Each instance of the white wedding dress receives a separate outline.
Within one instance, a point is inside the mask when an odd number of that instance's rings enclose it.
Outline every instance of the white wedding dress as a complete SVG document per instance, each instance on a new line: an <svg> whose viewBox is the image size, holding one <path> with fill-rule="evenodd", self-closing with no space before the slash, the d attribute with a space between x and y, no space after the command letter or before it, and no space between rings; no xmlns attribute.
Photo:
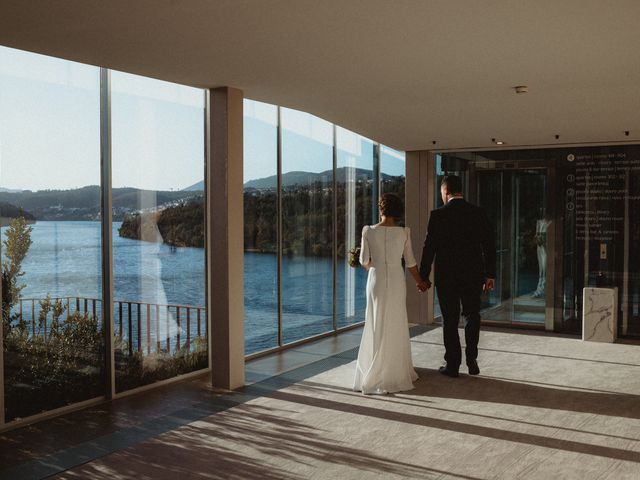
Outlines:
<svg viewBox="0 0 640 480"><path fill-rule="evenodd" d="M366 290L367 301L365 323L356 366L354 390L369 394L380 394L410 390L418 376L413 368L406 305L406 293L405 272L400 261L404 256L406 267L411 267L416 265L411 245L409 228L374 225L363 227L361 246L360 263L364 265L370 262Z"/></svg>

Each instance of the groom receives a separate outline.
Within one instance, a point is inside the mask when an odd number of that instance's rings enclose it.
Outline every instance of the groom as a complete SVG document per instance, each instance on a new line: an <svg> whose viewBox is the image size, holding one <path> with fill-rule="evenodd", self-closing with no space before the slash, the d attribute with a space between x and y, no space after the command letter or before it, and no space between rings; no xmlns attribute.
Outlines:
<svg viewBox="0 0 640 480"><path fill-rule="evenodd" d="M421 260L420 274L424 280L429 278L432 263L435 256L435 284L442 314L446 364L439 369L441 374L457 378L461 361L461 347L458 331L461 304L462 313L465 318L466 362L470 376L480 374L477 362L480 320L481 295L483 291L490 290L494 287L496 257L494 233L484 210L465 201L462 195L462 183L459 176L449 175L443 178L441 184L441 195L445 206L431 212Z"/></svg>

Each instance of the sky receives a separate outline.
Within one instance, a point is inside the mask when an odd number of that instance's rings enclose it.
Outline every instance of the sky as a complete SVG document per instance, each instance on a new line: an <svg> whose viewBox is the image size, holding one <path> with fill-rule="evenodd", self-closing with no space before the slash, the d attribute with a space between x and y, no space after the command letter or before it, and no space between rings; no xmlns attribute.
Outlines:
<svg viewBox="0 0 640 480"><path fill-rule="evenodd" d="M0 47L0 187L20 190L67 189L100 184L99 68L4 47ZM114 187L132 187L160 190L179 190L204 180L204 94L202 90L120 72L112 71L112 182ZM298 170L321 172L332 168L332 124L312 115L283 108L281 113L283 130L283 172ZM275 106L245 99L245 181L275 175L277 110ZM338 127L337 134L340 164L370 168L371 141ZM404 154L382 146L381 165L384 172L394 175L404 174Z"/></svg>

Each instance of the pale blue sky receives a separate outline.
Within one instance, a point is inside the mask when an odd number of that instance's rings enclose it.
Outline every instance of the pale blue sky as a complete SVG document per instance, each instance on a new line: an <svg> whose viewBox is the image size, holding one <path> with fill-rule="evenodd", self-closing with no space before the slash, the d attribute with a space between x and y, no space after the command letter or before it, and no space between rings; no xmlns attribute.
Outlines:
<svg viewBox="0 0 640 480"><path fill-rule="evenodd" d="M12 49L0 46L0 187L15 189L69 189L99 183L100 174L99 97L99 68ZM112 140L113 158L112 171L114 187L128 186L160 190L183 189L203 179L204 165L204 94L202 90L118 72L112 72ZM283 171L298 170L317 172L331 169L332 124L314 116L293 110L283 109ZM276 166L276 129L277 115L275 106L247 100L245 104L245 181L274 175ZM368 156L361 153L372 142L351 132L338 128L338 144L344 164L367 168ZM404 174L404 154L382 146L382 167L384 172L395 175Z"/></svg>

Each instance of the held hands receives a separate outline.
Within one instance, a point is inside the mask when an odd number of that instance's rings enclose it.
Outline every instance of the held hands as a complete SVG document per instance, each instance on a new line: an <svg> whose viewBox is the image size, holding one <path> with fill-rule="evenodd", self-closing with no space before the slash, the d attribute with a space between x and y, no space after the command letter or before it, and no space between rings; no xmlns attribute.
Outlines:
<svg viewBox="0 0 640 480"><path fill-rule="evenodd" d="M495 285L495 279L491 278L487 278L483 286L483 291L485 292L493 290Z"/></svg>
<svg viewBox="0 0 640 480"><path fill-rule="evenodd" d="M428 280L422 280L416 285L419 292L422 293L428 290L431 286L431 282Z"/></svg>

